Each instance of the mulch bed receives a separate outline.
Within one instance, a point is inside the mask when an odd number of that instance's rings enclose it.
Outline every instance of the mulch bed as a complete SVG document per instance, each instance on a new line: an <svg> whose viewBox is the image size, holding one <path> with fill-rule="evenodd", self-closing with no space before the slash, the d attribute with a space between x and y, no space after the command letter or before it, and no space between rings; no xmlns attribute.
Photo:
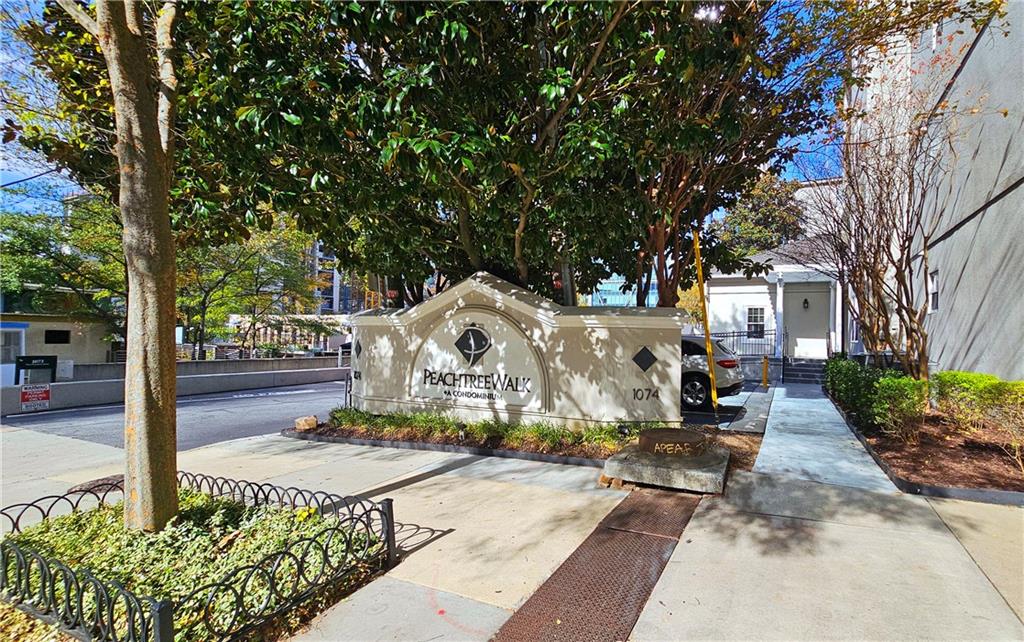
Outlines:
<svg viewBox="0 0 1024 642"><path fill-rule="evenodd" d="M1015 491L1024 492L1024 475L1009 456L1000 446L999 436L992 429L980 429L969 434L962 433L944 422L941 416L933 414L928 416L917 443L907 443L876 431L861 431L876 454L890 466L896 475L914 483L945 487Z"/></svg>

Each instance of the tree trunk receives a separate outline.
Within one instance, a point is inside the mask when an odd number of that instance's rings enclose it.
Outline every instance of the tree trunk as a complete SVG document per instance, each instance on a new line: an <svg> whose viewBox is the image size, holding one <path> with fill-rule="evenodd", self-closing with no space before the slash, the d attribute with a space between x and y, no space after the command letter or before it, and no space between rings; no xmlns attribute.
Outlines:
<svg viewBox="0 0 1024 642"><path fill-rule="evenodd" d="M206 360L205 355L206 326L207 310L208 304L204 301L200 315L200 320L197 335L197 360Z"/></svg>
<svg viewBox="0 0 1024 642"><path fill-rule="evenodd" d="M174 99L176 87L173 58L173 31L177 5L166 1L154 19L156 60L151 59L140 2L97 1L95 21L77 0L59 0L60 5L96 39L104 56L113 95L119 177L118 200L123 226L123 241L128 279L127 357L125 383L125 448L124 517L127 528L159 531L177 512L175 396L175 250L168 209L168 193L173 170Z"/></svg>
<svg viewBox="0 0 1024 642"><path fill-rule="evenodd" d="M460 242L470 264L476 270L480 270L482 266L482 260L478 249L473 238L469 215L468 206L463 206L457 213L457 218L459 237Z"/></svg>
<svg viewBox="0 0 1024 642"><path fill-rule="evenodd" d="M652 277L653 263L647 262L645 271L644 269L638 274L636 307L647 307L647 302L650 290Z"/></svg>

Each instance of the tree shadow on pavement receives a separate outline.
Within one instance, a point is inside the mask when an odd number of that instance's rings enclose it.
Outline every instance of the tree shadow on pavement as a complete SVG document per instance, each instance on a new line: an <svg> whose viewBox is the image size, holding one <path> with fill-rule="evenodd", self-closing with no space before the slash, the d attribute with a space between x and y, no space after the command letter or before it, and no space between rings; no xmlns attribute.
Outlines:
<svg viewBox="0 0 1024 642"><path fill-rule="evenodd" d="M724 496L705 498L690 526L711 532L723 541L737 543L743 540L753 544L763 555L782 555L792 552L813 552L819 548L824 528L828 523L893 531L902 531L911 537L915 534L943 535L949 533L947 526L923 497L873 491L751 473L737 473L730 480Z"/></svg>

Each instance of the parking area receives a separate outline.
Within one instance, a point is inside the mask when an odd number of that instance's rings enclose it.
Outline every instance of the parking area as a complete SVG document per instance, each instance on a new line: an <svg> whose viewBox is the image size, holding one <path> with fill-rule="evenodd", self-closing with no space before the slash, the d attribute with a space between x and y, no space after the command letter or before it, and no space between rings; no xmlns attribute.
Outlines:
<svg viewBox="0 0 1024 642"><path fill-rule="evenodd" d="M771 385L767 388L753 381L746 381L741 392L735 395L720 398L717 412L683 411L684 425L715 425L722 430L763 434L770 409L775 388Z"/></svg>

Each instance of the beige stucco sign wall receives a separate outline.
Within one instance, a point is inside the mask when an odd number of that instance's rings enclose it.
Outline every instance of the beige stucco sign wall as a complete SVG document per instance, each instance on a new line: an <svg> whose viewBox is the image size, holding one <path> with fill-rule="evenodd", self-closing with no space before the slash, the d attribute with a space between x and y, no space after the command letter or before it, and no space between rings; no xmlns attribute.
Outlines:
<svg viewBox="0 0 1024 642"><path fill-rule="evenodd" d="M478 273L430 300L410 309L377 311L353 316L353 406L375 413L432 410L471 420L487 419L541 421L573 425L597 422L680 421L680 340L684 319L680 311L669 309L599 308L564 307L485 273Z"/></svg>

